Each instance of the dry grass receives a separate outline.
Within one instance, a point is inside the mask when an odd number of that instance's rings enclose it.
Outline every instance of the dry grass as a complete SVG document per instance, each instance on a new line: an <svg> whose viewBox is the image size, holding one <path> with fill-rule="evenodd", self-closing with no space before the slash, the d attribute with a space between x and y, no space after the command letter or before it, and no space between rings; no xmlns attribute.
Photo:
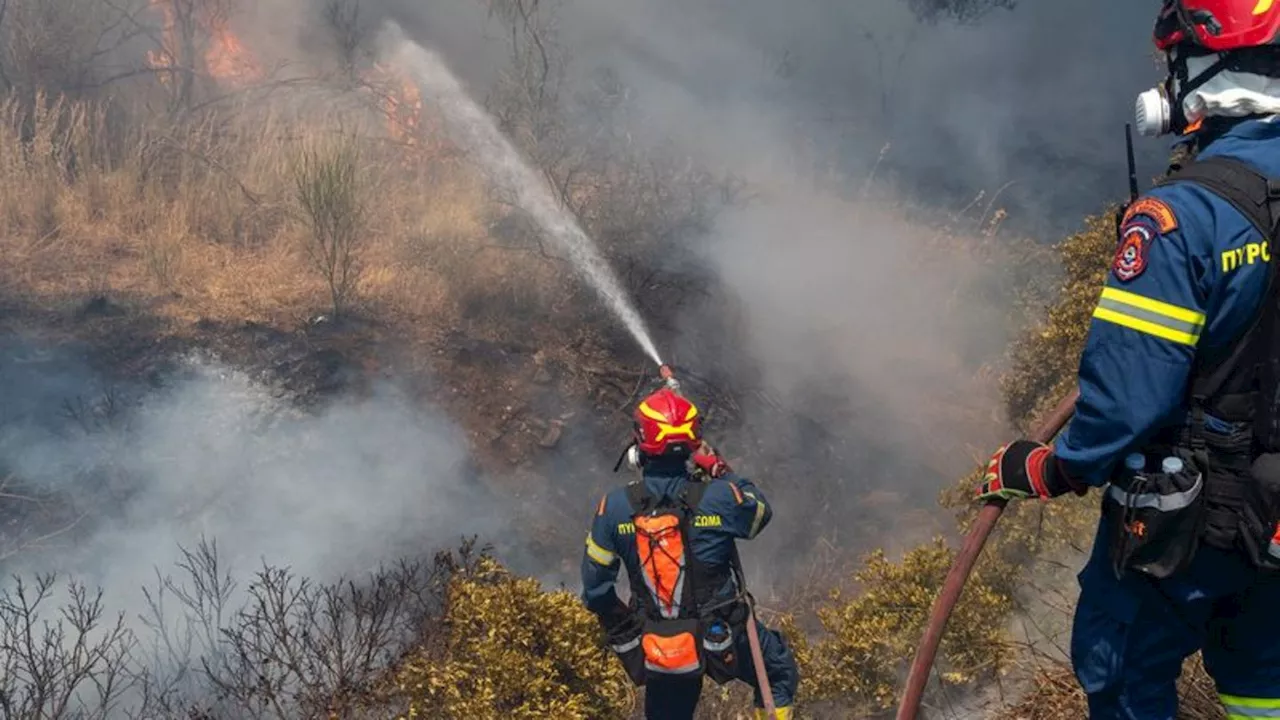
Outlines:
<svg viewBox="0 0 1280 720"><path fill-rule="evenodd" d="M269 322L288 326L326 307L327 283L309 264L304 250L308 229L292 198L291 166L306 143L329 137L348 118L337 112L301 120L273 107L242 107L183 123L132 123L124 134L107 123L107 107L41 96L34 111L11 99L0 105L0 232L6 257L0 276L6 290L34 304L58 307L100 294L131 300L179 326L201 319ZM515 253L495 248L487 229L498 210L490 204L480 179L453 161L438 142L406 145L392 141L364 116L362 168L371 178L370 220L359 250L365 269L354 295L368 309L387 310L410 326L426 329L453 322L470 292L508 289L533 280L545 288L553 279Z"/></svg>

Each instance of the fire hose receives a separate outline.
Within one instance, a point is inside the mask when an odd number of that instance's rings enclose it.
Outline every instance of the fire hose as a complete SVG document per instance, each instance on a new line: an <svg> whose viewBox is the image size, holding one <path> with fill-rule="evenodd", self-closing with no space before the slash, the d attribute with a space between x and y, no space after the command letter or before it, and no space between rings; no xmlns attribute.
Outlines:
<svg viewBox="0 0 1280 720"><path fill-rule="evenodd" d="M767 716L772 720L778 720L771 689L764 664L763 656L756 624L756 618L753 599L746 590L745 581L745 573L742 569L735 542L733 546L733 563L747 611L746 626L749 647L756 680ZM679 394L681 384L675 379L674 368L664 363L659 369L659 375L667 387Z"/></svg>
<svg viewBox="0 0 1280 720"><path fill-rule="evenodd" d="M758 687L763 700L764 708L770 720L777 720L777 716L771 689L764 666L763 656L756 626L756 619L754 609L754 604L748 597L747 604L748 613L747 622L748 639Z"/></svg>
<svg viewBox="0 0 1280 720"><path fill-rule="evenodd" d="M910 668L905 691L895 720L916 720L929 674L932 669L943 632L978 557L1006 505L1005 500L990 501L982 507L945 579L942 590L932 610L923 638ZM1073 389L1034 430L1029 437L1033 441L1046 444L1052 440L1070 419L1079 395L1078 389Z"/></svg>

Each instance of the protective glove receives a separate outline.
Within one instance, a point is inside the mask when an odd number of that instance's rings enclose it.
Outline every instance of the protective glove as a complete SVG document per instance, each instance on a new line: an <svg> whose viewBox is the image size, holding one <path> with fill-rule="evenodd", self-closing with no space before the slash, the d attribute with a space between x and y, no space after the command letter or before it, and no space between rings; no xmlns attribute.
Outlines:
<svg viewBox="0 0 1280 720"><path fill-rule="evenodd" d="M1082 495L1088 490L1074 481L1060 468L1049 446L1023 439L1001 447L993 455L988 464L982 485L976 490L976 498L981 501L1023 499L1035 497L1045 500L1070 492Z"/></svg>
<svg viewBox="0 0 1280 720"><path fill-rule="evenodd" d="M691 457L695 465L712 478L719 478L732 470L719 454L717 450L704 441L696 452Z"/></svg>

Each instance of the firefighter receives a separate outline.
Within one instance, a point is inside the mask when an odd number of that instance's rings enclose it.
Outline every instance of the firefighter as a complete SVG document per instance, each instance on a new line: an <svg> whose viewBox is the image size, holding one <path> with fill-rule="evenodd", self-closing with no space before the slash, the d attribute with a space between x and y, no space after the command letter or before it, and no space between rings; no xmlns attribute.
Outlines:
<svg viewBox="0 0 1280 720"><path fill-rule="evenodd" d="M1280 6L1272 0L1165 0L1153 37L1166 62L1167 78L1137 99L1137 128L1148 135L1174 135L1182 157L1153 188L1119 213L1117 248L1094 311L1078 371L1079 397L1072 420L1050 447L1022 439L998 449L977 492L979 500L1049 498L1100 486L1101 516L1090 557L1078 576L1079 596L1073 622L1070 658L1094 719L1171 720L1177 715L1176 681L1185 658L1200 650L1223 704L1232 719L1280 717L1280 545L1272 542L1280 509L1277 418L1280 324L1268 288L1275 262L1273 242L1280 172Z"/></svg>
<svg viewBox="0 0 1280 720"><path fill-rule="evenodd" d="M672 388L679 388L664 367L665 386L640 401L634 412L634 441L627 453L641 478L604 495L597 504L582 561L583 599L604 626L610 645L636 684L645 686L645 718L674 720L693 719L705 675L720 683L741 679L755 688L756 717L766 718L746 633L747 612L736 541L754 539L771 520L772 511L759 487L734 472L718 452L703 441L698 408ZM793 654L781 635L756 621L765 669L779 720L789 720L799 672ZM630 603L623 603L614 589L619 569L625 567L631 591Z"/></svg>

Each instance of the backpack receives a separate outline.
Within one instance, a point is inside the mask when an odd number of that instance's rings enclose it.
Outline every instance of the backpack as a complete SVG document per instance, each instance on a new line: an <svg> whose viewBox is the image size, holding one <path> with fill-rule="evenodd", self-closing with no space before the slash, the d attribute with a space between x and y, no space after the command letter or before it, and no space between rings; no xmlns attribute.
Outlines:
<svg viewBox="0 0 1280 720"><path fill-rule="evenodd" d="M733 644L732 614L726 610L740 604L741 595L711 603L708 594L715 590L714 576L695 555L690 540L690 530L708 484L696 481L685 482L676 498L654 496L641 479L627 485L626 491L632 510L632 521L639 566L630 576L631 590L639 612L641 628L637 643L628 647L629 653L619 655L636 684L642 684L649 673L695 679L706 674L719 683L727 682L737 672ZM738 578L736 545L732 573Z"/></svg>

